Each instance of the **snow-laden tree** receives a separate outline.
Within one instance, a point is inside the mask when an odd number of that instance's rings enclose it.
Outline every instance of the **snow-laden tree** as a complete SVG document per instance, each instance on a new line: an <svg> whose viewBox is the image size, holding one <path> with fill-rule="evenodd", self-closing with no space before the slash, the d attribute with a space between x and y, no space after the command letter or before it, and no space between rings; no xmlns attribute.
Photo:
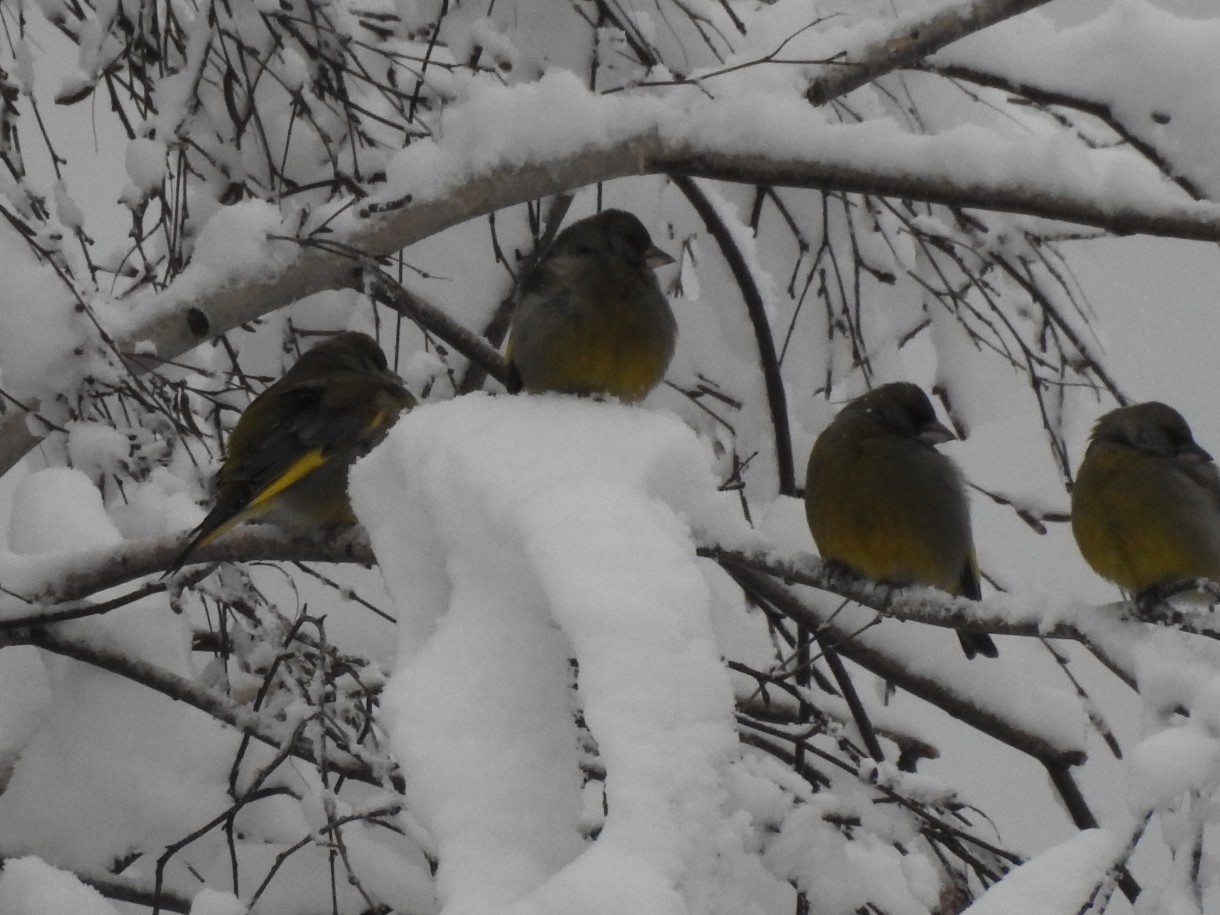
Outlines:
<svg viewBox="0 0 1220 915"><path fill-rule="evenodd" d="M9 535L0 563L1 911L260 913L932 913L973 912L1202 911L1217 904L1210 826L1220 774L1218 630L1193 607L1089 606L1006 545L1064 535L1066 494L1090 421L1126 397L1105 366L1064 242L1135 233L1220 241L1213 126L1220 118L1220 16L1142 1L972 0L884 2L313 0L19 0L1 5L0 468ZM990 595L981 605L849 579L811 557L797 484L812 440L846 398L900 377L932 389L961 436ZM242 408L319 336L350 327L375 334L421 404L352 474L352 499L366 531L234 530L165 579ZM680 324L678 353L664 385L643 407L502 395L500 347L518 278L564 223L605 205L633 210L678 262L661 272ZM1046 774L1023 802L1043 841L1014 846L990 795L1029 762ZM965 662L945 625L999 634L1000 659ZM1139 722L1120 747L1107 715Z"/></svg>

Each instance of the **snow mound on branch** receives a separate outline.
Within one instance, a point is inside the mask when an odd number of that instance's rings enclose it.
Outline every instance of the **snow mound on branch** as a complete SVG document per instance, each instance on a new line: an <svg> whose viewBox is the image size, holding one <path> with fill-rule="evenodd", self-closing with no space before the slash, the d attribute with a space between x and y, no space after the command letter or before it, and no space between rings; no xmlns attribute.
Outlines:
<svg viewBox="0 0 1220 915"><path fill-rule="evenodd" d="M14 509L9 532L10 546L15 553L26 555L69 552L84 548L116 545L123 540L105 513L101 493L84 473L70 468L48 468L28 475L18 486L14 498Z"/></svg>
<svg viewBox="0 0 1220 915"><path fill-rule="evenodd" d="M95 664L45 653L37 719L14 764L10 781L0 797L0 855L36 854L59 865L86 870L106 868L135 849L177 839L228 806L227 783L234 749L240 737L212 718L134 680ZM30 474L17 487L9 535L14 550L33 566L70 548L112 546L122 539L105 514L100 493L85 474L68 468L50 468ZM57 634L87 646L120 650L135 663L146 662L183 677L194 677L188 622L166 611L163 602L146 598L102 615L58 624ZM0 553L9 585L25 565ZM66 905L29 911L95 911ZM14 910L0 904L4 915Z"/></svg>
<svg viewBox="0 0 1220 915"><path fill-rule="evenodd" d="M353 469L351 487L356 512L368 530L401 619L398 667L385 691L384 718L407 781L409 807L432 833L439 859L438 888L447 912L742 912L775 882L743 851L743 825L728 813L727 768L737 752L731 687L716 646L709 611L711 593L696 558L690 526L733 528L733 501L716 490L705 449L679 419L639 409L554 396L496 398L477 395L415 410L398 423L387 442ZM575 658L578 702L605 769L608 814L594 842L582 835L582 782L570 658Z"/></svg>
<svg viewBox="0 0 1220 915"><path fill-rule="evenodd" d="M1110 832L1100 829L1087 830L1044 852L1011 872L982 898L968 909L969 915L1013 915L1017 913L1038 913L1042 915L1072 915L1086 908L1092 892L1104 881L1106 873L1118 858L1122 850L1121 842Z"/></svg>
<svg viewBox="0 0 1220 915"><path fill-rule="evenodd" d="M118 911L96 890L83 884L76 876L53 867L37 857L25 857L6 861L0 875L0 910L7 915L44 915L48 913L71 912L75 915L118 915Z"/></svg>

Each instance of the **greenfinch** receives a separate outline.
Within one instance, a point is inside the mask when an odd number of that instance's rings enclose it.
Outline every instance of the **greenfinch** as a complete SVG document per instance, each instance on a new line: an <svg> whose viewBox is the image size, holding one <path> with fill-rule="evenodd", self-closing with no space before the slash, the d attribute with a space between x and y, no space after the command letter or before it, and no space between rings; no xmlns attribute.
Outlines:
<svg viewBox="0 0 1220 915"><path fill-rule="evenodd" d="M302 524L332 526L355 521L347 497L347 474L350 464L382 439L400 412L416 404L396 374L388 369L386 358L377 342L363 333L349 332L332 337L310 349L277 381L250 402L229 437L227 455L213 482L215 505L195 530L171 569L180 568L192 552L247 519L261 519L284 525Z"/></svg>
<svg viewBox="0 0 1220 915"><path fill-rule="evenodd" d="M805 496L806 516L821 557L870 578L898 586L926 585L975 600L982 596L973 543L968 501L957 464L933 447L956 437L938 421L926 393L914 384L902 382L884 385L859 397L844 407L815 441L808 463ZM998 655L995 644L986 633L958 632L966 657Z"/></svg>
<svg viewBox="0 0 1220 915"><path fill-rule="evenodd" d="M1174 409L1158 401L1119 408L1102 416L1095 426L1072 491L1072 530L1083 557L1096 572L1137 598L1153 589L1186 579L1205 578L1220 582L1220 475L1209 453L1197 444L1185 419Z"/></svg>
<svg viewBox="0 0 1220 915"><path fill-rule="evenodd" d="M556 392L580 395L609 395L626 402L639 402L662 380L674 352L677 330L673 313L652 269L673 262L672 257L654 245L646 228L633 214L612 208L573 224L558 235L551 247L520 283L506 351L509 392Z"/></svg>

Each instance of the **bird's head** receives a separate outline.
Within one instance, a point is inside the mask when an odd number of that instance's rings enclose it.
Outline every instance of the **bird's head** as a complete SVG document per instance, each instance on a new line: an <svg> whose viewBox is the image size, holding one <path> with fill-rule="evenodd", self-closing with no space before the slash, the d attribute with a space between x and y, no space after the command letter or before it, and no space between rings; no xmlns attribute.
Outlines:
<svg viewBox="0 0 1220 915"><path fill-rule="evenodd" d="M637 217L625 210L610 209L572 224L557 237L551 249L551 255L574 255L578 256L611 254L621 258L637 268L656 268L673 262L674 258L654 244L647 229Z"/></svg>
<svg viewBox="0 0 1220 915"><path fill-rule="evenodd" d="M879 387L856 399L844 410L856 415L866 416L891 433L919 440L929 445L934 445L955 439L955 435L938 420L931 402L924 391L917 385L907 382L894 382Z"/></svg>
<svg viewBox="0 0 1220 915"><path fill-rule="evenodd" d="M1113 444L1136 449L1150 455L1168 458L1178 458L1200 462L1212 461L1211 455L1195 442L1190 426L1177 410L1161 402L1152 401L1113 410L1101 417L1093 428L1092 441Z"/></svg>
<svg viewBox="0 0 1220 915"><path fill-rule="evenodd" d="M387 360L379 344L368 335L358 332L344 332L336 335L316 345L300 357L291 370L297 374L308 373L311 377L336 372L383 373L388 370Z"/></svg>

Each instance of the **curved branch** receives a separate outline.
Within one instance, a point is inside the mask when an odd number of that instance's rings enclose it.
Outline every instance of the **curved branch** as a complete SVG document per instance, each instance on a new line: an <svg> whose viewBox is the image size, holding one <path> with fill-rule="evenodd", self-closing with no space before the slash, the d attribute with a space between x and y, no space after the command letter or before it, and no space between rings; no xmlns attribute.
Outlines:
<svg viewBox="0 0 1220 915"><path fill-rule="evenodd" d="M698 214L716 242L738 285L753 328L771 414L780 495L796 496L795 473L785 389L765 304L757 283L732 235L709 199L690 178L674 174L671 178Z"/></svg>
<svg viewBox="0 0 1220 915"><path fill-rule="evenodd" d="M1220 242L1220 205L1190 201L1150 200L1145 189L1135 189L1128 200L1114 194L1047 190L1016 180L996 179L988 165L971 174L965 164L980 158L957 155L965 148L974 148L977 137L891 135L895 143L876 143L866 162L857 154L862 137L851 128L822 126L804 141L799 157L765 153L769 139L760 135L757 153L724 153L703 137L688 137L657 123L646 123L610 146L591 145L579 154L523 164L485 160L451 185L438 180L429 197L366 205L354 215L335 216L324 235L300 239L300 249L283 264L271 263L255 277L231 277L220 271L187 270L169 288L139 304L111 334L134 372L147 370L237 326L319 291L347 287L364 258L385 256L450 227L501 208L618 177L665 173L748 183L901 197L948 205L1006 211L1094 226L1118 234L1140 233ZM40 408L34 400L0 417L0 475L9 470L46 432L30 429L27 419ZM1005 161L1025 161L1039 149L1011 139ZM150 342L157 357L138 356ZM657 122L667 120L664 107L654 115Z"/></svg>

